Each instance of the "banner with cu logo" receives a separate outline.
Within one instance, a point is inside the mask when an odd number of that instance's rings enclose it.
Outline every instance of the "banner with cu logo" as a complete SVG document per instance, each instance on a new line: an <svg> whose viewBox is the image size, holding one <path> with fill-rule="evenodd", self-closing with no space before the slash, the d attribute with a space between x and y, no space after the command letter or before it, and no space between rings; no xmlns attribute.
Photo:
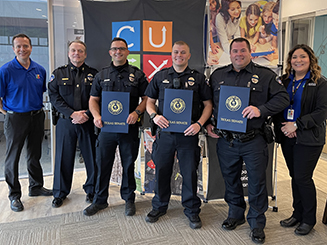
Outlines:
<svg viewBox="0 0 327 245"><path fill-rule="evenodd" d="M104 2L81 0L84 20L85 35L85 39L88 49L87 63L99 70L110 64L110 57L108 53L110 42L115 37L121 37L127 41L130 54L128 57L129 64L139 67L147 76L150 82L155 73L165 67L172 66L171 55L172 44L177 41L182 40L189 44L191 50L192 58L189 63L190 67L194 68L200 71L204 71L204 61L203 50L204 42L203 37L206 0L180 0L168 1L138 0L119 2Z"/></svg>

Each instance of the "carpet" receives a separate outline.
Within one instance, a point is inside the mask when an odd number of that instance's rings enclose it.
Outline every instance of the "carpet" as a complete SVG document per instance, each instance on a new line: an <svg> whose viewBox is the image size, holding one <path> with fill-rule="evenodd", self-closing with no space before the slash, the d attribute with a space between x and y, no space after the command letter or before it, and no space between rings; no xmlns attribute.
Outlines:
<svg viewBox="0 0 327 245"><path fill-rule="evenodd" d="M120 245L131 244L135 245L154 244L176 244L180 245L187 244L252 244L249 227L247 223L238 227L232 231L226 231L221 228L221 224L227 216L228 210L227 204L221 200L210 201L202 204L200 216L204 226L200 229L192 230L185 215L178 196L172 196L167 214L161 217L158 222L151 224L145 222L145 216L151 209L150 198L136 198L136 205L137 211L134 217L126 217L124 214L125 204L113 205L91 217L83 216L83 211L17 222L0 224L0 244L10 245L23 244L43 245L58 244L71 245L96 244L115 244ZM327 244L327 226L321 223L322 214L325 203L326 194L318 190L318 203L317 224L308 236L298 236L294 234L294 228L284 228L279 225L279 220L289 217L291 210L290 196L291 194L289 181L280 181L278 188L278 212L273 212L271 208L266 212L267 220L267 225L265 229L266 237L266 244ZM270 201L271 206L275 205L274 201Z"/></svg>

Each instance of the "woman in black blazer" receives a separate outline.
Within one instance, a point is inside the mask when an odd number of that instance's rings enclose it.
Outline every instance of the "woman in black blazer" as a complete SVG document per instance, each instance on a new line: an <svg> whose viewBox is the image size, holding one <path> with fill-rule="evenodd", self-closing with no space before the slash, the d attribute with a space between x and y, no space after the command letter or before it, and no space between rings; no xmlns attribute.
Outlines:
<svg viewBox="0 0 327 245"><path fill-rule="evenodd" d="M327 108L327 79L321 75L321 69L319 65L312 49L306 45L302 44L296 46L289 52L287 61L286 74L281 79L289 94L290 98L290 103L289 107L275 117L274 120L276 136L276 142L281 144L282 150L292 181L293 207L293 213L291 217L280 221L281 226L286 227L291 227L298 225L294 232L299 235L307 235L312 229L316 223L316 212L317 206L316 191L313 179L312 180L313 173L325 143Z"/></svg>

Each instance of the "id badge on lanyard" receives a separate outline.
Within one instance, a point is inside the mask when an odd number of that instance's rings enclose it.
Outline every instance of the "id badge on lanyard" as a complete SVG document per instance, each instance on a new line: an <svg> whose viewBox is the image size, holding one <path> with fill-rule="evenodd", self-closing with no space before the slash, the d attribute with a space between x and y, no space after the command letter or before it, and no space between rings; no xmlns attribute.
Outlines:
<svg viewBox="0 0 327 245"><path fill-rule="evenodd" d="M288 109L287 114L287 119L290 120L294 120L294 109Z"/></svg>

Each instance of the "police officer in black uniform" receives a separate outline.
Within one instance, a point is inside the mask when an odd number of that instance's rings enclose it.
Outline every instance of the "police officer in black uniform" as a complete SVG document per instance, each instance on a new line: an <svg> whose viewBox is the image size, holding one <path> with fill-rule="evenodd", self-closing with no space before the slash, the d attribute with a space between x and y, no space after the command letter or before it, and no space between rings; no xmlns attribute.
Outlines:
<svg viewBox="0 0 327 245"><path fill-rule="evenodd" d="M267 144L263 136L262 131L266 118L275 114L283 110L289 103L288 95L284 87L280 82L276 81L276 74L269 69L255 64L251 61L250 44L245 38L237 38L232 41L230 45L230 56L232 64L215 70L212 74L209 82L213 90L214 104L213 116L216 120L218 114L220 85L246 87L250 87L250 100L249 105L242 112L244 118L247 118L247 128L246 133L239 133L222 130L218 131L219 136L213 132L217 132L212 124L207 125L208 134L214 138L218 138L217 149L218 157L226 188L225 193L225 200L229 206L228 218L223 222L222 227L227 230L234 229L245 222L244 215L246 205L244 198L241 178L242 165L244 160L247 168L248 180L248 193L250 209L247 216L247 220L250 226L252 240L257 243L263 243L265 240L264 228L266 223L265 212L268 207L268 200L266 186L266 167L268 163L268 151Z"/></svg>
<svg viewBox="0 0 327 245"><path fill-rule="evenodd" d="M188 67L188 61L191 55L189 46L183 41L179 41L174 43L172 50L172 58L173 66L159 71L154 77L147 88L146 93L148 97L147 106L147 111L155 124L161 128L165 128L169 127L169 122L163 115L164 92L166 88L172 88L189 90L193 90L193 99L192 124L182 133L168 133L163 131L157 133L153 148L152 158L156 166L155 171L156 182L155 185L155 195L152 201L152 211L146 216L146 221L152 223L157 221L161 215L166 214L171 193L170 180L172 175L175 152L176 150L180 166L181 174L183 176L182 191L182 204L184 208L184 213L188 217L190 227L194 229L202 227L201 219L199 217L201 202L197 194L197 171L200 159L200 148L198 145L198 133L203 125L210 116L212 112L211 92L209 86L206 84L204 75ZM159 104L158 112L156 111L155 104L158 98ZM203 101L204 109L201 106Z"/></svg>
<svg viewBox="0 0 327 245"><path fill-rule="evenodd" d="M112 62L110 66L103 69L96 76L92 87L90 101L89 100L90 109L94 118L94 123L96 127L101 128L103 127L100 110L101 96L102 91L118 91L130 93L130 113L126 121L129 126L129 133L123 133L100 132L96 145L96 163L98 171L95 196L92 204L84 210L84 214L88 216L93 215L108 206L108 194L109 183L117 145L119 145L121 160L123 169L121 189L121 196L125 202L125 215L130 216L135 215L135 196L136 184L134 176L134 163L137 157L140 142L139 137L138 120L140 115L145 111L146 99L144 93L148 83L144 73L136 67L129 65L127 59L129 53L127 43L124 39L115 37L111 42L109 53L112 58ZM138 103L141 96L142 102Z"/></svg>
<svg viewBox="0 0 327 245"><path fill-rule="evenodd" d="M58 68L54 70L51 76L51 80L48 85L50 100L57 114L58 119L56 127L56 142L55 165L53 188L53 193L54 199L51 205L56 208L61 206L64 200L69 193L71 188L74 168L75 157L77 142L78 141L81 152L84 159L87 175L87 179L83 187L86 194L86 202L91 203L93 199L95 186L95 144L96 136L94 133L94 127L92 115L88 108L88 103L92 82L97 70L88 66L84 63L87 53L85 42L78 40L70 42L68 49L69 64Z"/></svg>

